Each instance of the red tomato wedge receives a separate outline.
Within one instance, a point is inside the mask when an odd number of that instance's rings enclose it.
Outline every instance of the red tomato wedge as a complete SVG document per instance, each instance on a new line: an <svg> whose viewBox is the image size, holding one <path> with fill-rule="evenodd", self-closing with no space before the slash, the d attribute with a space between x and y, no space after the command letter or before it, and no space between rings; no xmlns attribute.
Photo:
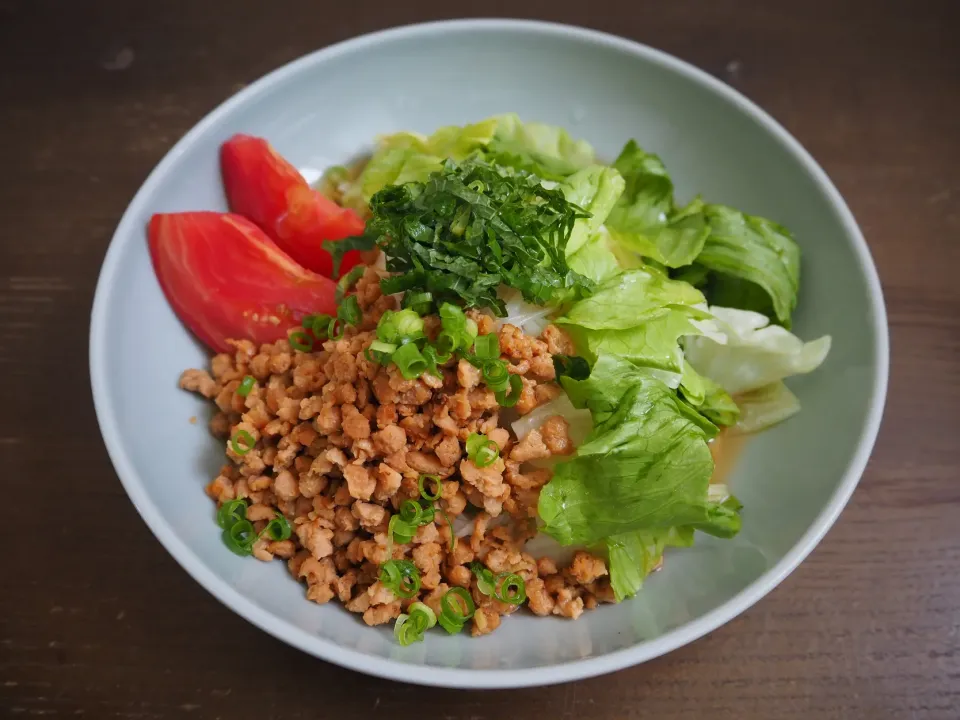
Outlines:
<svg viewBox="0 0 960 720"><path fill-rule="evenodd" d="M303 267L328 277L333 277L331 255L320 244L326 240L334 241L362 234L365 226L364 221L352 210L343 208L310 187L294 166L278 154L265 139L238 133L221 146L221 167L226 193L231 210L250 219L266 232L280 248ZM350 251L345 254L339 270L338 277L362 260L359 251Z"/></svg>
<svg viewBox="0 0 960 720"><path fill-rule="evenodd" d="M299 326L304 315L314 313L336 314L335 282L300 267L255 225L239 215L213 212L182 212L152 215L148 230L149 249L158 280L169 302L182 322L200 339L215 351L229 351L226 339L249 339L257 343L271 342L287 336L288 330Z"/></svg>

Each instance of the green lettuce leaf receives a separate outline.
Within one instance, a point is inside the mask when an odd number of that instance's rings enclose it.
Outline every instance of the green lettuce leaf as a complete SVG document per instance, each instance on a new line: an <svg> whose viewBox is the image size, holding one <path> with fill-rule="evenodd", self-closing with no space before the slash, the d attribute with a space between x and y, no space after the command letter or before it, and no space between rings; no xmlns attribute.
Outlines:
<svg viewBox="0 0 960 720"><path fill-rule="evenodd" d="M684 547L692 546L695 532L691 526L661 530L624 533L610 537L606 541L611 586L618 602L639 592L645 578L660 565L664 550L667 546Z"/></svg>
<svg viewBox="0 0 960 720"><path fill-rule="evenodd" d="M556 322L593 329L624 329L633 328L649 320L666 315L673 308L680 306L692 306L706 302L702 293L688 284L672 280L664 275L643 269L625 272L600 287L589 297L575 304Z"/></svg>
<svg viewBox="0 0 960 720"><path fill-rule="evenodd" d="M412 181L423 182L434 172L441 170L443 166L443 158L425 154L411 147L393 147L380 150L372 156L354 186L367 203L378 192L385 187Z"/></svg>
<svg viewBox="0 0 960 720"><path fill-rule="evenodd" d="M759 313L737 309L711 306L710 311L721 334L711 333L712 337L701 335L684 338L685 357L698 372L718 384L728 393L734 396L772 384L792 375L811 372L822 364L830 349L831 338L827 335L806 344L783 327L771 324L767 317Z"/></svg>
<svg viewBox="0 0 960 720"><path fill-rule="evenodd" d="M498 125L496 117L463 127L453 126L442 127L429 136L411 132L402 132L384 136L379 139L378 147L356 182L356 189L367 203L380 190L386 186L411 182L423 182L434 172L442 170L444 161L449 158L459 162L486 146L491 140Z"/></svg>
<svg viewBox="0 0 960 720"><path fill-rule="evenodd" d="M792 314L796 306L800 271L800 251L788 230L771 221L757 216L751 216L723 205L706 205L703 212L709 227L709 234L701 252L696 259L698 264L720 274L706 291L712 305L727 304L737 308L762 312L789 329Z"/></svg>
<svg viewBox="0 0 960 720"><path fill-rule="evenodd" d="M615 240L636 253L673 268L689 265L700 254L709 231L703 213L703 203L697 198L682 209L674 206L674 186L660 158L642 150L634 140L629 140L613 165L625 179L625 190L609 215L607 224Z"/></svg>
<svg viewBox="0 0 960 720"><path fill-rule="evenodd" d="M572 139L563 128L535 122L523 123L516 114L506 114L493 118L498 122L495 134L487 147L488 158L499 164L530 172L545 180L560 181L579 170L596 163L593 147L585 141Z"/></svg>
<svg viewBox="0 0 960 720"><path fill-rule="evenodd" d="M687 402L714 424L720 426L731 426L737 423L740 416L740 410L737 404L729 394L718 384L697 372L685 358L679 388L680 393Z"/></svg>
<svg viewBox="0 0 960 720"><path fill-rule="evenodd" d="M592 165L576 172L565 180L560 186L567 200L590 213L590 217L577 220L566 248L568 256L576 252L587 242L588 238L599 230L622 192L624 185L623 179L615 169L599 165Z"/></svg>
<svg viewBox="0 0 960 720"><path fill-rule="evenodd" d="M609 235L603 231L592 234L588 239L574 254L568 254L567 262L570 269L590 279L598 285L607 282L623 271L617 256L612 250L609 244Z"/></svg>
<svg viewBox="0 0 960 720"><path fill-rule="evenodd" d="M429 136L411 132L402 132L380 137L379 146L384 149L412 149L422 154L435 156L445 159L450 158L459 162L465 159L475 151L488 145L493 138L499 123L497 118L490 118L479 122L464 126L446 126L439 129Z"/></svg>
<svg viewBox="0 0 960 720"><path fill-rule="evenodd" d="M573 405L590 408L595 427L571 460L557 464L553 478L540 494L539 511L547 533L563 544L589 544L615 535L642 530L663 530L677 526L689 526L723 537L731 537L739 528L739 515L718 509L718 504L708 501L708 487L714 464L707 443L709 422L678 397L675 391L646 371L617 356L604 355L598 358L587 380L561 379Z"/></svg>
<svg viewBox="0 0 960 720"><path fill-rule="evenodd" d="M680 338L700 332L694 321L711 317L698 306L704 303L703 295L690 285L671 280L664 274L648 268L624 272L608 280L590 296L571 306L565 315L554 321L568 331L581 355L591 363L604 354L616 355L628 360L636 366L650 368L653 374L672 388L679 386L684 368Z"/></svg>

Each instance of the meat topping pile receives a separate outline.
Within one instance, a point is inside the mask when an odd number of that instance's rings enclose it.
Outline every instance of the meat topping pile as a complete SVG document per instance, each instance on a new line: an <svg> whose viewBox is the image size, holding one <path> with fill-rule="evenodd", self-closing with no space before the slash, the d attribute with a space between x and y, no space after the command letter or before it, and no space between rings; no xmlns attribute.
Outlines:
<svg viewBox="0 0 960 720"><path fill-rule="evenodd" d="M257 347L248 340L232 341L234 352L213 357L210 370L186 370L179 385L214 401L218 409L209 426L225 443L228 460L206 491L219 505L238 498L250 502L245 515L259 533L279 511L294 530L286 540L257 539L252 552L259 560L284 559L294 576L306 583L308 599L323 604L335 598L371 626L389 622L418 599L440 614L439 600L450 587L468 589L477 607L471 623L473 636L496 630L503 616L518 608L480 592L469 564L478 560L494 573L514 572L524 579L529 609L537 615L557 615L574 619L600 602L614 600L604 560L579 550L568 567L560 568L548 558L535 559L523 547L536 533L538 492L551 479L551 470L529 463L574 452L565 419L554 415L518 443L504 422L494 392L483 384L480 371L466 360L454 358L440 366L441 377L426 373L414 380L405 379L395 365L384 367L365 356L382 313L396 308L395 297L381 295L378 270L367 268L355 287L363 317L357 327L348 327L340 340L326 340L319 351L299 352L286 339ZM496 331L494 317L469 310L481 335L498 332L502 359L523 384L514 412L524 415L561 393L556 382L552 355L574 353L569 338L552 324L536 339L507 323ZM387 525L404 500L420 498L418 480L423 473L441 478L441 495L434 520L420 526L408 544L389 539ZM400 599L379 581L380 566L391 558L411 560L420 572L421 588L415 597ZM465 453L465 442L472 433L483 433L499 447L499 458L480 468ZM242 430L253 439L252 449L239 455L229 439ZM427 336L438 333L439 317L424 317ZM256 381L246 396L236 392L247 375ZM453 542L453 527L464 527L466 534Z"/></svg>

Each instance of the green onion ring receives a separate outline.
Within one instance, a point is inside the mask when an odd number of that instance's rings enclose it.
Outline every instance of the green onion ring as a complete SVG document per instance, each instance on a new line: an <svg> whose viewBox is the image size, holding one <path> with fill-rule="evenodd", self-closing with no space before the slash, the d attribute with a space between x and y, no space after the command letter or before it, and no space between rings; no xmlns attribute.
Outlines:
<svg viewBox="0 0 960 720"><path fill-rule="evenodd" d="M465 448L470 460L474 459L477 451L488 439L486 435L477 433L471 433L468 437L465 444Z"/></svg>
<svg viewBox="0 0 960 720"><path fill-rule="evenodd" d="M479 468L484 468L493 464L499 456L499 446L493 441L488 439L477 451L474 460L474 464Z"/></svg>
<svg viewBox="0 0 960 720"><path fill-rule="evenodd" d="M369 349L375 352L391 354L399 347L396 344L383 342L384 341L375 340L370 344Z"/></svg>
<svg viewBox="0 0 960 720"><path fill-rule="evenodd" d="M471 562L470 569L477 579L477 587L480 592L488 596L493 596L496 591L496 581L492 572L480 562Z"/></svg>
<svg viewBox="0 0 960 720"><path fill-rule="evenodd" d="M313 348L313 340L306 332L299 330L292 333L288 336L288 341L291 347L302 352L310 352Z"/></svg>
<svg viewBox="0 0 960 720"><path fill-rule="evenodd" d="M474 340L474 352L477 357L482 360L494 360L499 358L500 354L499 340L495 332L490 334L479 336Z"/></svg>
<svg viewBox="0 0 960 720"><path fill-rule="evenodd" d="M340 302L345 295L350 291L365 271L365 265L357 265L341 277L337 282L335 297L336 301Z"/></svg>
<svg viewBox="0 0 960 720"><path fill-rule="evenodd" d="M407 599L415 596L421 587L420 574L415 571L411 574L404 574L397 589L396 594L402 598Z"/></svg>
<svg viewBox="0 0 960 720"><path fill-rule="evenodd" d="M520 605L526 600L525 583L522 577L515 573L501 573L496 579L494 596L503 603L514 605Z"/></svg>
<svg viewBox="0 0 960 720"><path fill-rule="evenodd" d="M256 442L253 436L247 431L242 429L235 432L230 441L230 445L232 450L236 455L241 456L245 455L254 447ZM243 444L239 444L242 440Z"/></svg>
<svg viewBox="0 0 960 720"><path fill-rule="evenodd" d="M304 316L301 325L312 333L318 341L322 341L326 339L328 334L327 331L332 316L325 314L312 314Z"/></svg>
<svg viewBox="0 0 960 720"><path fill-rule="evenodd" d="M436 511L434 504L429 504L425 509L424 507L419 523L419 525L423 526L434 522Z"/></svg>
<svg viewBox="0 0 960 720"><path fill-rule="evenodd" d="M243 379L236 391L237 394L242 397L247 397L252 390L256 382L255 378L253 376L247 375Z"/></svg>
<svg viewBox="0 0 960 720"><path fill-rule="evenodd" d="M343 299L338 308L337 313L337 317L347 324L355 326L359 324L362 319L362 313L356 295L350 295Z"/></svg>
<svg viewBox="0 0 960 720"><path fill-rule="evenodd" d="M415 344L411 342L400 346L393 354L391 359L397 366L405 379L410 380L417 378L427 369L427 362Z"/></svg>
<svg viewBox="0 0 960 720"><path fill-rule="evenodd" d="M401 504L399 516L402 520L410 525L414 526L419 525L423 512L421 505L414 500L406 500Z"/></svg>
<svg viewBox="0 0 960 720"><path fill-rule="evenodd" d="M343 338L345 330L345 323L339 318L331 318L327 330L327 336L334 341Z"/></svg>
<svg viewBox="0 0 960 720"><path fill-rule="evenodd" d="M275 541L281 541L286 540L292 535L292 530L290 525L285 516L278 511L274 518L269 521L262 532L261 536L265 535Z"/></svg>
<svg viewBox="0 0 960 720"><path fill-rule="evenodd" d="M392 515L388 524L388 537L394 542L401 544L409 543L417 529L406 522L398 515Z"/></svg>
<svg viewBox="0 0 960 720"><path fill-rule="evenodd" d="M445 510L438 505L437 507L439 507L441 514L447 523L449 527L451 539L450 546L450 551L451 553L455 551L457 546L457 537L454 531L453 524L449 516Z"/></svg>
<svg viewBox="0 0 960 720"><path fill-rule="evenodd" d="M443 489L440 477L436 475L421 474L418 479L418 487L421 497L426 501L433 502L442 498ZM433 481L436 485L436 492L432 494L427 491L426 484L427 481Z"/></svg>
<svg viewBox="0 0 960 720"><path fill-rule="evenodd" d="M506 363L499 360L490 360L483 364L482 372L484 381L488 386L495 391L503 391L508 388L510 375Z"/></svg>
<svg viewBox="0 0 960 720"><path fill-rule="evenodd" d="M495 391L495 397L497 402L500 406L509 408L515 406L520 398L523 388L522 379L517 375L511 375L509 380L510 392L508 396L505 391Z"/></svg>
<svg viewBox="0 0 960 720"><path fill-rule="evenodd" d="M247 520L240 520L224 531L222 535L224 542L231 551L238 555L245 556L252 554L252 546L257 538L253 525Z"/></svg>
<svg viewBox="0 0 960 720"><path fill-rule="evenodd" d="M447 591L441 599L441 614L446 616L451 620L462 623L472 618L475 612L475 605L467 590L461 587L455 587Z"/></svg>
<svg viewBox="0 0 960 720"><path fill-rule="evenodd" d="M241 499L236 499L225 502L218 510L217 515L217 523L220 528L226 530L241 520L246 520L246 511L247 505L245 500Z"/></svg>

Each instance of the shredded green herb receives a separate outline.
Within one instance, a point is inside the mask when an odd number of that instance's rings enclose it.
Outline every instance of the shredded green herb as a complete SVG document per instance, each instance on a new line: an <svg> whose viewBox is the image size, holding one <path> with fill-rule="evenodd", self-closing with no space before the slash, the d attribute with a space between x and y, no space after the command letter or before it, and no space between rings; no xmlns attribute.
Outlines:
<svg viewBox="0 0 960 720"><path fill-rule="evenodd" d="M458 164L449 160L425 181L388 186L371 198L373 217L368 227L387 257L387 269L396 274L381 281L384 294L406 291L429 292L436 303L447 301L467 307L488 307L502 317L505 313L504 303L496 295L500 283L518 289L528 302L544 306L590 293L594 283L568 268L564 251L576 221L590 214L566 200L561 190L544 188L538 177L500 167L475 157Z"/></svg>
<svg viewBox="0 0 960 720"><path fill-rule="evenodd" d="M326 240L321 243L322 248L330 252L332 260L334 277L340 273L340 266L344 255L351 250L368 251L372 249L376 246L376 236L366 232L362 235L356 236L334 241Z"/></svg>

